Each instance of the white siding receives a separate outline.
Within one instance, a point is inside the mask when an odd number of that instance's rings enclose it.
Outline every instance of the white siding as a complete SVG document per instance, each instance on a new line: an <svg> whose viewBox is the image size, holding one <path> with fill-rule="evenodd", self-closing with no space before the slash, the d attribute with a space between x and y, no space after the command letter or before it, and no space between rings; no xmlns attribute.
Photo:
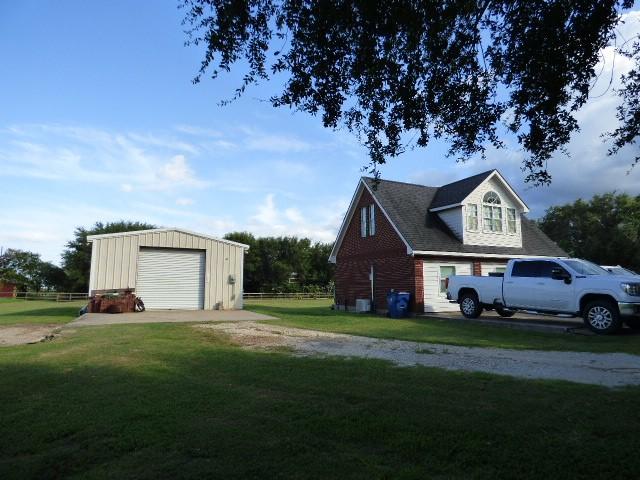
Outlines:
<svg viewBox="0 0 640 480"><path fill-rule="evenodd" d="M467 230L465 220L464 237L463 243L469 245L479 245L509 247L514 247L518 248L522 247L521 224L521 219L522 211L515 199L503 185L501 181L494 176L488 181L483 183L473 192L469 196L465 202L465 206L471 203L478 205L478 231L474 232ZM483 214L482 201L485 194L491 190L495 191L500 197L502 202L503 233L485 232L483 226ZM507 207L516 209L516 234L511 234L507 233L506 210ZM464 218L466 211L464 208L460 218Z"/></svg>
<svg viewBox="0 0 640 480"><path fill-rule="evenodd" d="M453 304L448 301L445 294L440 294L440 266L455 266L457 275L472 275L472 262L463 262L430 260L426 260L423 264L424 302L424 312L436 312L457 311L459 308L457 304Z"/></svg>
<svg viewBox="0 0 640 480"><path fill-rule="evenodd" d="M462 207L458 207L438 212L439 217L443 220L443 222L447 225L460 241L464 240L463 239L463 224Z"/></svg>
<svg viewBox="0 0 640 480"><path fill-rule="evenodd" d="M140 247L178 248L185 249L200 249L205 251L204 309L212 309L218 306L225 309L242 309L242 293L244 248L230 243L176 230L129 234L92 239L92 250L90 284L90 290L127 289L136 289L137 266ZM230 284L229 275L235 275L235 284Z"/></svg>

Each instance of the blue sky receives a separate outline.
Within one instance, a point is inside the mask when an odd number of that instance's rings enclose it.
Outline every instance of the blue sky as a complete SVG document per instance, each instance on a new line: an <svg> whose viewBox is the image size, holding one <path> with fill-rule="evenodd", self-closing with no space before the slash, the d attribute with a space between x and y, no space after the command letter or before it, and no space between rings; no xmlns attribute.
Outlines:
<svg viewBox="0 0 640 480"><path fill-rule="evenodd" d="M248 230L258 235L303 235L319 241L332 241L368 156L348 132L324 130L319 119L287 109L274 109L263 101L278 90L278 82L250 89L243 99L223 108L216 103L228 97L238 84L238 74L192 85L203 51L183 45L182 14L173 1L159 2L150 0L97 2L63 0L56 2L1 2L0 7L0 57L4 61L0 80L0 206L0 246L38 251L45 259L58 262L62 248L77 226L89 226L98 221L125 219L145 221L164 226L178 226L218 236L232 230ZM592 101L578 114L584 128L570 143L571 158L558 157L549 164L555 181L551 187L534 189L522 184L521 155L517 148L491 153L486 161L476 160L463 164L443 158L447 146L436 142L427 149L414 150L382 167L383 178L438 185L492 168L499 168L532 208L532 216L540 216L548 206L610 190L640 193L640 171L625 176L633 152L626 152L614 159L609 158L598 134L614 126L615 96L608 94ZM640 31L640 15L633 11L622 31L626 38ZM603 51L605 74L613 64L612 51ZM616 71L630 67L618 56Z"/></svg>

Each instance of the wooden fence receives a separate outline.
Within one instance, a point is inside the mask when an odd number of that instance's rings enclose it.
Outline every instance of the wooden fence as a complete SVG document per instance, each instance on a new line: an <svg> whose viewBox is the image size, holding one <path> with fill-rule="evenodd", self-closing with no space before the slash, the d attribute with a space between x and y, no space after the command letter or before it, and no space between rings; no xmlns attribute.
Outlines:
<svg viewBox="0 0 640 480"><path fill-rule="evenodd" d="M333 299L333 293L304 293L243 293L243 299L247 300L254 299Z"/></svg>
<svg viewBox="0 0 640 480"><path fill-rule="evenodd" d="M15 292L14 298L26 300L46 300L58 302L80 300L87 300L89 296L87 293L69 292ZM333 293L300 293L243 293L243 299L247 300L256 299L333 299Z"/></svg>
<svg viewBox="0 0 640 480"><path fill-rule="evenodd" d="M14 298L26 300L45 300L61 302L63 301L88 300L88 293L66 292L15 292Z"/></svg>

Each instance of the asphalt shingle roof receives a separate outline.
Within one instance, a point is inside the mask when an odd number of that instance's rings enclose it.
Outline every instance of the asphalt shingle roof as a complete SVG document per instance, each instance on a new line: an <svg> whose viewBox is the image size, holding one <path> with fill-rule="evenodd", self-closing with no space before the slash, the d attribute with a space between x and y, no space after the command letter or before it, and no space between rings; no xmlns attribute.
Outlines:
<svg viewBox="0 0 640 480"><path fill-rule="evenodd" d="M434 201L440 197L448 201L441 206L459 202L449 200L454 197L453 191L457 196L467 191L462 200L493 171L489 171L443 187L432 187L386 180L375 181L371 178L363 178L378 201L407 242L414 251L435 251L465 253L542 256L568 256L565 252L542 232L533 221L522 216L521 223L523 244L522 248L468 245L464 245L452 232L436 213L428 211L434 207ZM450 190L440 196L439 192L443 188ZM477 177L483 177L479 182ZM474 184L474 188L468 189Z"/></svg>
<svg viewBox="0 0 640 480"><path fill-rule="evenodd" d="M496 170L490 170L440 187L439 187L433 200L430 206L432 209L460 203L488 177Z"/></svg>

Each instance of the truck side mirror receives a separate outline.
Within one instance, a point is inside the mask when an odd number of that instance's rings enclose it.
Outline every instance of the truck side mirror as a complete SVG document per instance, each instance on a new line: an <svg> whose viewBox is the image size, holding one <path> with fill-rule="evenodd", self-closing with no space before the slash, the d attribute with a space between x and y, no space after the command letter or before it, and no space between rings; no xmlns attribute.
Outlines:
<svg viewBox="0 0 640 480"><path fill-rule="evenodd" d="M571 282L571 275L567 272L564 270L560 268L553 268L551 274L552 272L552 279L557 280L563 280L566 284L570 284Z"/></svg>

